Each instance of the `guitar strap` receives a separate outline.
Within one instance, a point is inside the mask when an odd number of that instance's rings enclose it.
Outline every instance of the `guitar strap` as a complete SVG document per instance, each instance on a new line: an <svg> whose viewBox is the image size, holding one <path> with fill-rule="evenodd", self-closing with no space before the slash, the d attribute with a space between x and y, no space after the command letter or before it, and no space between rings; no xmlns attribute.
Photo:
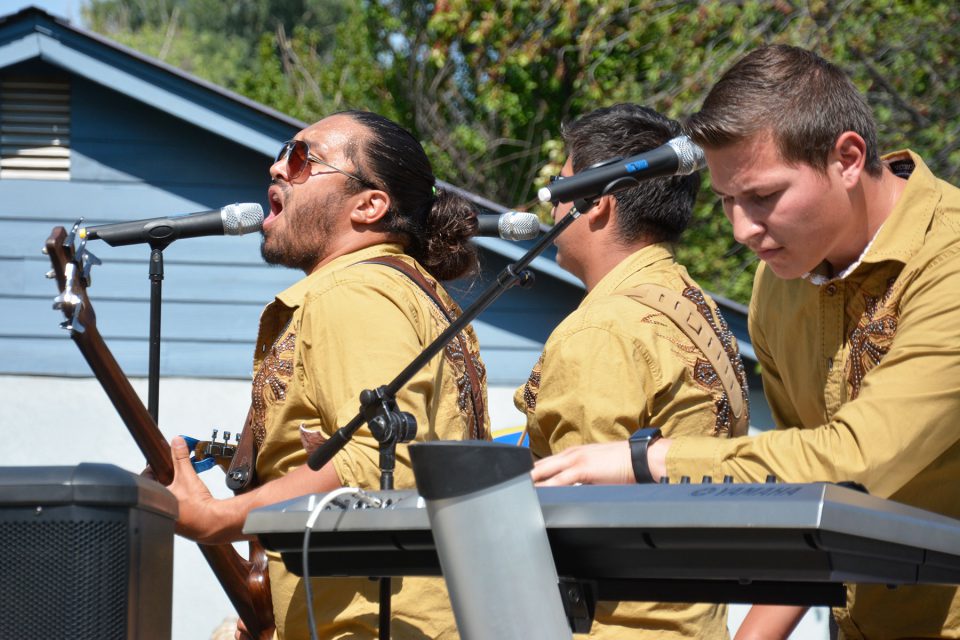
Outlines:
<svg viewBox="0 0 960 640"><path fill-rule="evenodd" d="M698 347L716 372L729 401L732 414L731 435L737 436L747 434L749 417L741 385L735 374L734 366L721 340L693 302L669 289L654 284L644 284L632 289L619 292L664 314Z"/></svg>
<svg viewBox="0 0 960 640"><path fill-rule="evenodd" d="M226 483L229 488L236 493L241 493L256 485L256 459L257 453L255 443L255 437L252 426L253 416L253 405L251 404L241 432L240 440L237 446L229 468L226 475Z"/></svg>
<svg viewBox="0 0 960 640"><path fill-rule="evenodd" d="M459 332L456 337L461 351L470 386L470 396L473 409L474 422L471 428L471 439L486 439L485 426L485 410L483 392L480 377L476 369L463 332ZM402 260L392 256L383 256L365 261L356 264L379 264L396 269L412 280L432 301L446 319L448 324L453 322L453 315L440 298L434 287L418 270Z"/></svg>

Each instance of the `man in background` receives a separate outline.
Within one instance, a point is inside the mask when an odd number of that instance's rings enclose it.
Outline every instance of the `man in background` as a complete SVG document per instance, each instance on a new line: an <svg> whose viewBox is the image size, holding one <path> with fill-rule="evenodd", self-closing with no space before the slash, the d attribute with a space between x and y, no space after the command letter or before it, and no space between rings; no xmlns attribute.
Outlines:
<svg viewBox="0 0 960 640"><path fill-rule="evenodd" d="M653 424L672 436L692 435L726 439L747 432L748 404L745 378L736 343L714 303L675 260L672 245L688 225L700 183L699 174L643 181L639 186L599 198L556 238L558 264L584 282L587 293L580 306L553 331L527 383L515 394L515 405L526 414L531 451L541 458L584 443L619 442L631 436L641 438ZM613 157L627 157L653 149L680 135L680 125L648 108L631 104L621 104L588 113L562 130L569 153L560 180ZM727 638L726 606L704 604L600 602L590 636L596 638ZM721 361L713 363L684 330L685 319L672 319L656 301L661 299L692 313L723 345ZM555 206L555 221L571 214L571 204ZM717 369L729 373L724 381Z"/></svg>

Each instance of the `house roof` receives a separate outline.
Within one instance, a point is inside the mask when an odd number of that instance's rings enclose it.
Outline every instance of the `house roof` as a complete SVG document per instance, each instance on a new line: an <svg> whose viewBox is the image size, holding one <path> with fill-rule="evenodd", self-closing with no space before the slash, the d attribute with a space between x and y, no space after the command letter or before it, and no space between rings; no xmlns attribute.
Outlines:
<svg viewBox="0 0 960 640"><path fill-rule="evenodd" d="M37 58L163 111L271 157L277 151L277 140L285 140L291 129L298 130L304 126L302 122L87 30L73 26L69 21L54 16L36 7L28 7L14 14L0 17L0 68Z"/></svg>

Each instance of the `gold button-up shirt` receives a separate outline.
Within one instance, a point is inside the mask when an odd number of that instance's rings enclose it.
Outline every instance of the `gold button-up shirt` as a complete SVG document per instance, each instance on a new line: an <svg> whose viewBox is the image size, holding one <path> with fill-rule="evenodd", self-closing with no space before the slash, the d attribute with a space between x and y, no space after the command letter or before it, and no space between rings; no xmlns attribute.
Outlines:
<svg viewBox="0 0 960 640"><path fill-rule="evenodd" d="M527 383L514 394L515 406L526 414L532 452L540 458L576 445L598 442L621 441L641 427L659 426L665 435L729 436L732 424L725 393L711 366L683 331L663 314L623 293L645 283L663 286L693 301L732 354L746 403L746 386L735 340L713 303L675 260L668 244L653 244L639 250L617 265L586 296L579 307L553 330ZM598 606L590 638L727 638L726 606L704 604L601 602Z"/></svg>
<svg viewBox="0 0 960 640"><path fill-rule="evenodd" d="M259 447L256 472L261 483L275 479L307 462L300 429L329 436L358 413L360 392L388 383L447 326L447 322L425 293L405 275L389 266L356 263L382 256L397 256L416 266L397 244L380 244L338 258L280 293L262 314L254 364L253 427ZM472 358L485 385L485 375L472 329L467 330L469 354L462 354L455 341L415 375L396 397L400 410L412 413L417 418L417 441L468 438L474 417L463 358ZM365 578L314 579L313 584L315 609L320 638L376 638L379 583ZM392 638L452 638L458 635L442 578L405 578L393 580ZM285 570L278 556L271 556L270 577L279 638L308 638L303 580ZM342 485L379 490L379 444L364 425L332 461ZM397 446L396 488L412 488L414 481L406 444ZM436 289L450 309L460 312L441 286ZM489 433L486 419L482 433Z"/></svg>
<svg viewBox="0 0 960 640"><path fill-rule="evenodd" d="M666 458L669 476L733 475L737 481L762 481L770 473L787 482L856 481L875 495L960 518L960 257L960 190L934 177L916 153L900 152L884 158L899 173L914 167L897 205L855 267L843 277L818 285L807 279L782 280L762 266L757 274L750 310L750 334L763 370L764 389L778 429L756 437L727 440L688 438L675 441ZM960 637L960 599L954 586L849 586L847 609L834 611L845 638Z"/></svg>

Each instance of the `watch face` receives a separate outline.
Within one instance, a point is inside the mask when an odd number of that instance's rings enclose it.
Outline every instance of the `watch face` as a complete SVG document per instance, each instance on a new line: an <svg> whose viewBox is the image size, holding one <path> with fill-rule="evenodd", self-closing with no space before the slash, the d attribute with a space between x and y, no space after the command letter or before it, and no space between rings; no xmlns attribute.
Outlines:
<svg viewBox="0 0 960 640"><path fill-rule="evenodd" d="M638 441L649 440L653 438L660 437L662 434L660 428L648 427L637 430L628 438L632 441Z"/></svg>

